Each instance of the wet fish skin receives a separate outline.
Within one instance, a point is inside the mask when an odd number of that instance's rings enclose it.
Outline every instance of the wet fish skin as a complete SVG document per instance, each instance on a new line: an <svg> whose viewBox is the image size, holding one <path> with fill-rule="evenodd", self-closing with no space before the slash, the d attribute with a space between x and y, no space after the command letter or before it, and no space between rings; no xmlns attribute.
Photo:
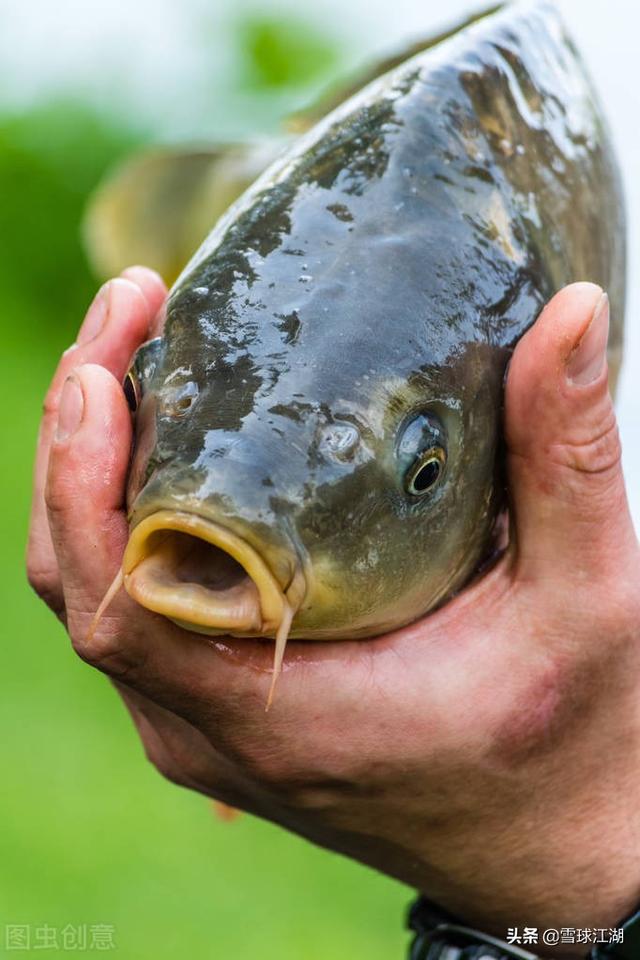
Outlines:
<svg viewBox="0 0 640 960"><path fill-rule="evenodd" d="M584 72L552 6L525 2L499 12L404 64L357 95L316 126L224 216L170 293L164 337L142 348L137 360L142 393L130 494L132 526L161 508L193 512L225 524L260 551L284 589L299 559L308 588L291 636L321 638L371 635L410 622L463 587L491 548L494 521L503 501L499 453L502 386L509 353L556 289L574 280L589 279L608 289L612 303L611 364L616 369L621 352L625 272L624 208L619 177L604 120ZM446 466L434 491L423 498L410 497L403 486L408 465L399 454L405 429L427 413L446 452Z"/></svg>

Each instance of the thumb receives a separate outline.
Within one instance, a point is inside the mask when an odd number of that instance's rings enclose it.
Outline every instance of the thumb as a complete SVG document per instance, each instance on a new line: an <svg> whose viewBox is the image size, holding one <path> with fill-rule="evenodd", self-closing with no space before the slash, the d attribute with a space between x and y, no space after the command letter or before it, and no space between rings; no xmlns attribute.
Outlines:
<svg viewBox="0 0 640 960"><path fill-rule="evenodd" d="M599 286L588 283L575 283L558 292L517 346L509 368L505 400L507 464L519 572L527 576L562 567L563 577L572 572L583 578L620 572L620 560L638 547L628 507L621 467L621 450L615 414L609 389L606 352L609 324L609 301Z"/></svg>

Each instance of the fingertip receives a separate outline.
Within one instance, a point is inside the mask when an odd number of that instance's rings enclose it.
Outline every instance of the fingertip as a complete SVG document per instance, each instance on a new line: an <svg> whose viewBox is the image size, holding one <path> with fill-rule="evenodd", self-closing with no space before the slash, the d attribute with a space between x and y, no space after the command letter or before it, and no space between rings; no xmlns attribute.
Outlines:
<svg viewBox="0 0 640 960"><path fill-rule="evenodd" d="M582 281L570 284L558 291L545 308L530 333L537 329L539 336L549 340L549 347L554 347L561 361L566 362L586 331L604 293L603 289L595 283Z"/></svg>
<svg viewBox="0 0 640 960"><path fill-rule="evenodd" d="M130 281L138 286L146 300L151 318L159 310L167 296L167 287L159 273L153 269L140 265L132 265L121 272L121 277Z"/></svg>
<svg viewBox="0 0 640 960"><path fill-rule="evenodd" d="M166 286L159 272L152 268L141 264L133 264L121 271L121 276L129 279L138 284L143 290L147 288L166 291Z"/></svg>
<svg viewBox="0 0 640 960"><path fill-rule="evenodd" d="M603 293L602 287L589 282L576 282L561 289L546 305L535 322L519 341L513 355L511 366L533 351L555 354L555 359L565 363L587 328Z"/></svg>
<svg viewBox="0 0 640 960"><path fill-rule="evenodd" d="M567 416L573 416L572 408L577 404L591 403L593 397L572 393L572 368L581 345L592 339L586 335L607 296L599 285L588 282L576 282L560 290L548 303L534 324L519 341L510 362L506 384L507 433L512 438L523 429L529 438L531 421L539 417L557 417L563 422ZM601 370L604 366L606 338L596 341L600 346ZM606 378L600 385L602 395L607 393Z"/></svg>
<svg viewBox="0 0 640 960"><path fill-rule="evenodd" d="M109 319L115 316L126 314L130 318L140 319L148 329L152 315L149 304L144 292L138 284L128 277L120 276L110 280L107 285L109 293Z"/></svg>

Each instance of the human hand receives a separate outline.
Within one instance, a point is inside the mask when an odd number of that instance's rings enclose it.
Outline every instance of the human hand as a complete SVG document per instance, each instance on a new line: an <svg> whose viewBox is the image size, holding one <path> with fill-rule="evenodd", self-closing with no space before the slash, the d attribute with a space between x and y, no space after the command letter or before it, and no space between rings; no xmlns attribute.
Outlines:
<svg viewBox="0 0 640 960"><path fill-rule="evenodd" d="M615 417L606 383L606 302L593 284L576 284L557 295L515 350L507 381L505 430L511 507L509 548L490 571L437 612L402 630L372 640L318 643L290 642L274 709L265 716L264 703L270 680L271 646L259 641L205 638L181 630L120 594L88 641L88 624L120 564L128 532L123 506L131 436L130 416L119 383L133 349L147 336L149 316L162 298L155 281L151 296L122 288L99 337L65 358L56 376L41 441L29 565L31 582L53 607L64 611L72 643L83 658L115 679L134 717L150 759L170 779L257 814L410 883L468 922L503 937L508 926L613 926L640 899L640 847L637 842L640 778L638 545L626 503ZM59 438L51 440L61 386L74 363L79 363L59 413ZM48 459L47 505L54 560L42 500L43 466Z"/></svg>

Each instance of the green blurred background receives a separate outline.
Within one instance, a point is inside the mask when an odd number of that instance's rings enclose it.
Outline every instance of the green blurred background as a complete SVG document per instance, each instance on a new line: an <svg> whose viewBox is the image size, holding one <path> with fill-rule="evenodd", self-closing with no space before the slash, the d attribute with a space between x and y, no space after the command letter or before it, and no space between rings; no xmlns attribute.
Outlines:
<svg viewBox="0 0 640 960"><path fill-rule="evenodd" d="M234 70L225 74L225 94L204 69L184 115L185 82L160 114L124 108L123 90L102 98L91 88L85 97L82 83L43 85L26 103L6 103L0 116L0 334L2 346L3 469L0 476L3 523L1 560L2 617L0 727L0 956L14 954L5 941L7 925L29 925L32 942L45 942L42 926L113 924L118 956L153 960L179 957L344 958L370 960L401 956L406 939L401 923L409 892L383 878L246 815L230 825L216 819L208 801L164 782L146 761L127 715L105 678L81 663L71 651L64 631L27 587L22 566L33 452L42 399L59 355L71 343L96 286L80 244L79 227L86 199L107 168L138 145L155 141L276 132L280 116L298 107L349 62L349 46L344 37L299 17L261 10L226 17L223 33L210 31L211 61L221 49ZM46 956L67 955L61 945L44 951ZM86 65L87 86L95 79Z"/></svg>

